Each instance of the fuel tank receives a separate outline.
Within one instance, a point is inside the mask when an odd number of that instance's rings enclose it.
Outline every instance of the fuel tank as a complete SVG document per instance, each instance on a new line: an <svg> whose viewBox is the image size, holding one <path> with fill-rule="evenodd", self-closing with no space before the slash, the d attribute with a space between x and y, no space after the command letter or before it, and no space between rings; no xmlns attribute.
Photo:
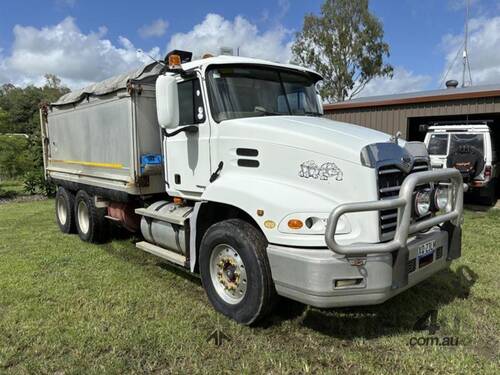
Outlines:
<svg viewBox="0 0 500 375"><path fill-rule="evenodd" d="M189 238L189 230L186 222L192 211L192 207L184 206L164 201L159 201L154 203L145 209L141 209L139 213L143 216L141 220L141 232L145 240L160 247L185 255L189 248L188 244Z"/></svg>

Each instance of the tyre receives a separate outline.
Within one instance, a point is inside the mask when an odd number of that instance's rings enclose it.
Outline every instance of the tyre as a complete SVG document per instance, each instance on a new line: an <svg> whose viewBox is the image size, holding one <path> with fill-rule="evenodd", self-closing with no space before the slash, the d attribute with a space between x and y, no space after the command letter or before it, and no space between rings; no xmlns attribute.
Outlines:
<svg viewBox="0 0 500 375"><path fill-rule="evenodd" d="M229 219L213 225L206 231L201 242L200 249L200 270L202 282L208 298L216 310L242 324L250 325L270 312L276 298L276 293L266 252L267 242L263 234L250 224L240 219Z"/></svg>
<svg viewBox="0 0 500 375"><path fill-rule="evenodd" d="M76 195L74 208L76 225L79 236L83 241L95 243L103 242L108 231L108 224L105 218L106 210L105 208L96 208L94 202L93 197L89 196L85 191L81 190Z"/></svg>
<svg viewBox="0 0 500 375"><path fill-rule="evenodd" d="M484 153L477 148L469 144L460 144L452 152L451 150L447 160L447 164L448 168L454 168L460 171L465 182L469 182L479 175L483 169L485 164Z"/></svg>
<svg viewBox="0 0 500 375"><path fill-rule="evenodd" d="M491 207L495 205L497 200L495 194L491 193L488 193L490 194L486 196L481 198L481 203L487 206L489 206Z"/></svg>
<svg viewBox="0 0 500 375"><path fill-rule="evenodd" d="M489 206L494 206L496 202L497 198L496 197L496 180L492 180L484 189L484 191L480 191L479 199L482 204Z"/></svg>
<svg viewBox="0 0 500 375"><path fill-rule="evenodd" d="M55 200L55 204L56 220L61 232L68 234L71 233L75 233L74 206L74 202L75 198L74 194L62 187L58 187Z"/></svg>

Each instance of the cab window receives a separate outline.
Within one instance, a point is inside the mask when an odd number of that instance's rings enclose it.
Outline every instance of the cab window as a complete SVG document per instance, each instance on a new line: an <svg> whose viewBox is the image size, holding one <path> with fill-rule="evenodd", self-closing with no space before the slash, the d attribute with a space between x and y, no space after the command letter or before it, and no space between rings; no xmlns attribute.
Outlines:
<svg viewBox="0 0 500 375"><path fill-rule="evenodd" d="M270 67L265 67L250 65L228 65L212 68L207 71L208 92L213 118L217 123L230 119L267 116L295 115L314 116L321 116L320 110L317 98L315 84L319 78L308 73L291 71Z"/></svg>
<svg viewBox="0 0 500 375"><path fill-rule="evenodd" d="M178 85L179 113L179 126L203 123L205 120L203 102L201 92L200 84L198 79L191 79L191 80L180 82Z"/></svg>
<svg viewBox="0 0 500 375"><path fill-rule="evenodd" d="M289 107L291 114L295 115L310 114L317 115L319 114L318 107L318 103L316 94L315 84L312 82L305 76L295 74L281 73L281 75L283 82L283 87L286 94L278 97L278 107L279 111L285 111L287 106Z"/></svg>
<svg viewBox="0 0 500 375"><path fill-rule="evenodd" d="M484 138L483 134L459 133L455 134L450 134L450 154L456 150L461 146L468 146L477 149L480 153L484 154Z"/></svg>
<svg viewBox="0 0 500 375"><path fill-rule="evenodd" d="M445 155L447 154L448 142L448 134L431 134L428 146L428 151L430 155Z"/></svg>

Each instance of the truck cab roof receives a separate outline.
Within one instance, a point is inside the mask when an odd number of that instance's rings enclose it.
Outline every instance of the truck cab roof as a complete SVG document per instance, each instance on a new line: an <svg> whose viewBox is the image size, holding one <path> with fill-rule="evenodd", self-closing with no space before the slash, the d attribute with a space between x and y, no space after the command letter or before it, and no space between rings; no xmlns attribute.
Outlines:
<svg viewBox="0 0 500 375"><path fill-rule="evenodd" d="M81 89L73 91L64 95L50 105L57 106L72 104L76 103L90 96L100 96L126 89L130 82L143 83L154 83L156 79L164 70L164 63L153 62L136 70L112 77L102 81L93 84ZM209 66L213 65L236 64L248 64L294 70L303 72L314 76L318 80L323 79L319 74L310 69L296 65L288 64L282 64L264 60L245 57L222 55L190 61L181 65L184 71L199 69L204 73Z"/></svg>
<svg viewBox="0 0 500 375"><path fill-rule="evenodd" d="M182 64L182 68L185 70L200 69L204 71L211 65L238 64L246 64L259 65L300 71L314 75L319 80L323 78L313 70L301 66L290 64L284 64L265 60L246 57L222 55L211 57L195 60Z"/></svg>

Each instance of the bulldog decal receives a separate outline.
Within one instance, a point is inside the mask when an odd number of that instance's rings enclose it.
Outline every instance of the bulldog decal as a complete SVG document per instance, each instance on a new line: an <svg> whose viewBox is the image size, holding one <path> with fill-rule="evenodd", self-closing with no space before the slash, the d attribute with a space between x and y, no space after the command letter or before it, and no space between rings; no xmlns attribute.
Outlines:
<svg viewBox="0 0 500 375"><path fill-rule="evenodd" d="M331 177L335 177L336 181L343 181L343 173L337 166L334 162L327 162L320 165L322 166L318 166L315 161L309 160L310 161L303 162L300 166L299 177L308 178L318 179L323 180L327 180Z"/></svg>

